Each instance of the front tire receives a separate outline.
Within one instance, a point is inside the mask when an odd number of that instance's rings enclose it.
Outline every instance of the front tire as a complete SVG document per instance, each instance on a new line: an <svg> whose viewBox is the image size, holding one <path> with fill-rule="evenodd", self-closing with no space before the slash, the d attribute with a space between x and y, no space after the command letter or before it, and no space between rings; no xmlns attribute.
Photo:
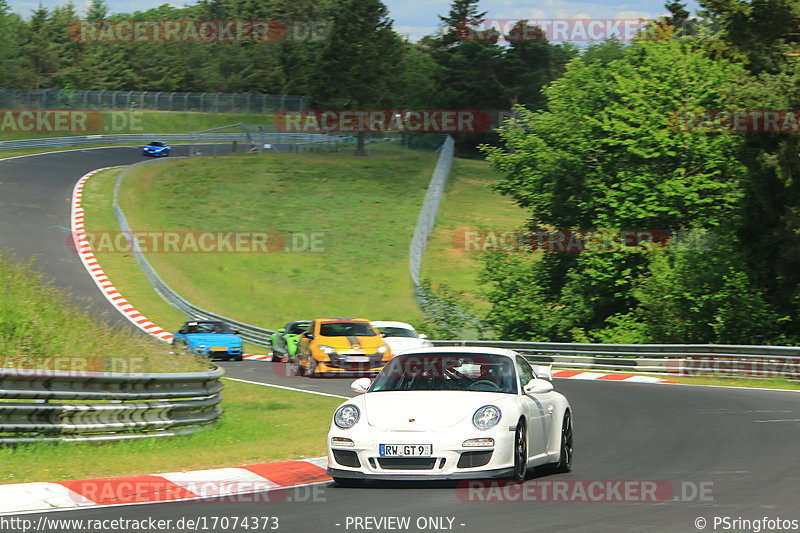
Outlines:
<svg viewBox="0 0 800 533"><path fill-rule="evenodd" d="M305 369L300 363L300 359L296 358L292 361L291 365L292 367L292 371L294 375L300 377L304 375L305 373Z"/></svg>
<svg viewBox="0 0 800 533"><path fill-rule="evenodd" d="M527 451L527 433L524 421L521 418L517 425L514 442L514 466L513 479L519 482L521 482L525 480L527 476L527 462L528 458Z"/></svg>
<svg viewBox="0 0 800 533"><path fill-rule="evenodd" d="M561 434L560 455L559 462L554 464L554 471L557 473L566 473L572 471L573 449L573 429L571 415L571 411L566 411L563 420Z"/></svg>
<svg viewBox="0 0 800 533"><path fill-rule="evenodd" d="M317 371L318 364L316 360L313 356L309 356L309 366L306 373L308 377L315 378L321 376Z"/></svg>

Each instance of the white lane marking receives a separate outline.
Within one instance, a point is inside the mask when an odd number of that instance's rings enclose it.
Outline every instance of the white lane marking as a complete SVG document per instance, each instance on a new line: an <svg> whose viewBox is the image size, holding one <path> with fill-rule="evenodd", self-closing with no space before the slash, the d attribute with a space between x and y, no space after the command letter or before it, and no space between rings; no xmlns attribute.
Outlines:
<svg viewBox="0 0 800 533"><path fill-rule="evenodd" d="M281 389L323 396L346 399L351 399L351 397L315 391L298 388L283 386L266 383L227 377L223 377L222 379L234 381L256 385Z"/></svg>
<svg viewBox="0 0 800 533"><path fill-rule="evenodd" d="M771 422L800 422L800 419L768 419L766 420L754 420L754 422L768 423Z"/></svg>

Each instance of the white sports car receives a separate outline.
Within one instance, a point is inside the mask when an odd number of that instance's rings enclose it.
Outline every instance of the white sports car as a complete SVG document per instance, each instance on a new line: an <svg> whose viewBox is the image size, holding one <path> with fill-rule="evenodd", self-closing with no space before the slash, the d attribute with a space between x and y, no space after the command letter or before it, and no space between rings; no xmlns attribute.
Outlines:
<svg viewBox="0 0 800 533"><path fill-rule="evenodd" d="M383 335L385 341L389 346L393 355L406 351L432 347L433 345L424 334L418 334L414 327L407 323L394 321L372 321L371 324L379 330Z"/></svg>
<svg viewBox="0 0 800 533"><path fill-rule="evenodd" d="M529 467L549 464L557 473L571 470L573 443L572 415L568 399L553 390L549 367L535 369L519 354L511 350L491 348L439 347L407 352L394 357L373 380L362 378L352 382L353 391L365 393L343 402L335 412L328 436L328 471L338 485L357 485L366 479L407 480L508 477L523 480Z"/></svg>

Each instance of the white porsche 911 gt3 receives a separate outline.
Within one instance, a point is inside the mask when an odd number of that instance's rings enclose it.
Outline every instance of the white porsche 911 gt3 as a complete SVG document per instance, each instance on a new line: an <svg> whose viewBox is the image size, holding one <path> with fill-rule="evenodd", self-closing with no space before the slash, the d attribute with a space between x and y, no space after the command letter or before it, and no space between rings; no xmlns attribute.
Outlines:
<svg viewBox="0 0 800 533"><path fill-rule="evenodd" d="M328 471L338 485L356 485L366 479L409 480L510 477L519 480L525 479L529 467L549 464L557 473L571 470L573 443L572 413L568 400L553 389L549 367L533 367L518 353L508 349L453 347L439 347L411 351L398 355L387 364L374 380L362 378L352 382L353 391L365 393L346 401L336 409L328 436Z"/></svg>

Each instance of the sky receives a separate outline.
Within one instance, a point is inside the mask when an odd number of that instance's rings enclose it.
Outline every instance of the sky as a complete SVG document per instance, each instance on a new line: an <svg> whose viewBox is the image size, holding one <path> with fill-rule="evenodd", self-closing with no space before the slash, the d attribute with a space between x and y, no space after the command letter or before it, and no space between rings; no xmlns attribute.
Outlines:
<svg viewBox="0 0 800 533"><path fill-rule="evenodd" d="M523 19L530 20L587 18L592 19L635 19L639 18L652 19L668 12L664 7L664 0L643 0L631 2L621 2L617 0L601 0L592 2L559 0L484 0L479 3L479 9L487 12L487 18L496 19ZM438 14L445 15L449 10L450 0L384 0L394 21L396 31L414 41L425 35L435 33L439 24ZM195 2L154 0L139 0L133 5L127 0L107 0L111 13L128 12L134 9L145 10L166 3L180 7ZM65 4L67 0L8 0L12 10L26 18L40 5L50 8ZM89 2L85 0L73 0L80 14L84 13ZM687 0L687 8L693 12L698 8L695 0Z"/></svg>

